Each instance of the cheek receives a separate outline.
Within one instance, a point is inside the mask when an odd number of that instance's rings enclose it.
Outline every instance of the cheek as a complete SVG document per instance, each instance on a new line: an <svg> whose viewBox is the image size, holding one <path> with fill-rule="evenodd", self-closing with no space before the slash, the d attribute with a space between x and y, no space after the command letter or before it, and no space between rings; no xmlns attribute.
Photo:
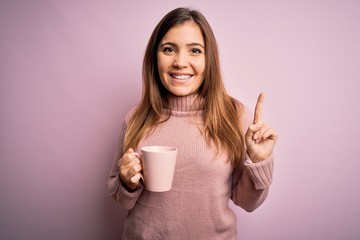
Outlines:
<svg viewBox="0 0 360 240"><path fill-rule="evenodd" d="M158 64L157 62L158 68L157 66L160 75L161 75L165 74L168 70L169 66L169 61L165 59L161 58L158 58Z"/></svg>
<svg viewBox="0 0 360 240"><path fill-rule="evenodd" d="M198 59L195 63L194 61L194 65L198 74L203 74L205 70L205 59Z"/></svg>
<svg viewBox="0 0 360 240"><path fill-rule="evenodd" d="M158 69L161 69L164 64L164 59L159 53L157 56L157 61Z"/></svg>
<svg viewBox="0 0 360 240"><path fill-rule="evenodd" d="M205 73L205 67L200 67L202 68L199 68L195 71L197 71L197 75L202 79L201 82L203 80Z"/></svg>
<svg viewBox="0 0 360 240"><path fill-rule="evenodd" d="M157 68L160 73L162 68L162 66L161 68L162 64L161 58L158 57L157 60Z"/></svg>

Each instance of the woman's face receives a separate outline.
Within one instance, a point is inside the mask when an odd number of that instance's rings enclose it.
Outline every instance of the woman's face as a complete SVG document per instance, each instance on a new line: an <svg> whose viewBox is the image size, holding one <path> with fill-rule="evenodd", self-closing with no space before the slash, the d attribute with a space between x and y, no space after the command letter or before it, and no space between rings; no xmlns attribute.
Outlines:
<svg viewBox="0 0 360 240"><path fill-rule="evenodd" d="M198 25L191 21L189 21L182 24L172 27L166 34L161 41L157 52L158 68L160 78L162 83L168 91L177 96L184 96L196 93L202 83L204 78L205 62L205 47L204 40Z"/></svg>

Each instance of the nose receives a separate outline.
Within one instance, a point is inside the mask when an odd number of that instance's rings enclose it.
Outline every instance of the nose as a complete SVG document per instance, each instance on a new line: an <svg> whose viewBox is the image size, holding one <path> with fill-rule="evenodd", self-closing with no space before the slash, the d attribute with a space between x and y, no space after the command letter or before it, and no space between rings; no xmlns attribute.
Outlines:
<svg viewBox="0 0 360 240"><path fill-rule="evenodd" d="M182 68L186 68L188 65L188 61L186 53L182 52L178 52L180 53L177 53L174 59L173 66L180 69Z"/></svg>

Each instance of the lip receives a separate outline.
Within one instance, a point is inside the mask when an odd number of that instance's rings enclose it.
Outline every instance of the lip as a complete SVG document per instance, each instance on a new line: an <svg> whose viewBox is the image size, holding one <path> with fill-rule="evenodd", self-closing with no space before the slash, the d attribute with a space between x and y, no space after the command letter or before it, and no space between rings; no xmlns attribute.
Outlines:
<svg viewBox="0 0 360 240"><path fill-rule="evenodd" d="M178 82L185 82L191 79L194 75L194 74L179 72L170 72L169 75L173 81ZM174 76L182 76L178 78Z"/></svg>
<svg viewBox="0 0 360 240"><path fill-rule="evenodd" d="M170 74L171 81L175 84L184 84L190 81L193 77L193 75L187 75L191 77L182 79L180 78L176 78L171 75Z"/></svg>
<svg viewBox="0 0 360 240"><path fill-rule="evenodd" d="M193 75L195 74L187 72L175 71L169 71L169 74L178 75Z"/></svg>

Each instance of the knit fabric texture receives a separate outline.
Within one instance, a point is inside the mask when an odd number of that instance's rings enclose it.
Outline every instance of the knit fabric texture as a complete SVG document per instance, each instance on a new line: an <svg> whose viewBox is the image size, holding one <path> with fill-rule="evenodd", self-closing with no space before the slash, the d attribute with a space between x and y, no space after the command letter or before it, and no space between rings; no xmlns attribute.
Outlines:
<svg viewBox="0 0 360 240"><path fill-rule="evenodd" d="M236 216L229 206L230 199L238 206L247 211L253 211L263 203L267 196L273 173L273 156L259 163L253 163L247 155L240 166L235 168L230 164L228 155L222 151L218 151L206 142L204 135L201 131L202 121L203 104L195 102L196 96L188 96L184 97L172 97L170 102L171 116L167 121L158 125L152 133L141 141L135 152L140 152L140 147L154 145L178 147L178 155L172 189L166 192L149 192L142 187L134 192L127 192L120 180L117 162L121 157L121 149L126 125L133 111L129 112L125 121L124 129L120 135L119 148L116 153L108 182L108 192L111 197L129 211L125 221L123 239L219 239L236 239ZM250 111L245 106L241 115L241 123L245 133L252 119ZM168 113L169 109L164 109L164 115Z"/></svg>

